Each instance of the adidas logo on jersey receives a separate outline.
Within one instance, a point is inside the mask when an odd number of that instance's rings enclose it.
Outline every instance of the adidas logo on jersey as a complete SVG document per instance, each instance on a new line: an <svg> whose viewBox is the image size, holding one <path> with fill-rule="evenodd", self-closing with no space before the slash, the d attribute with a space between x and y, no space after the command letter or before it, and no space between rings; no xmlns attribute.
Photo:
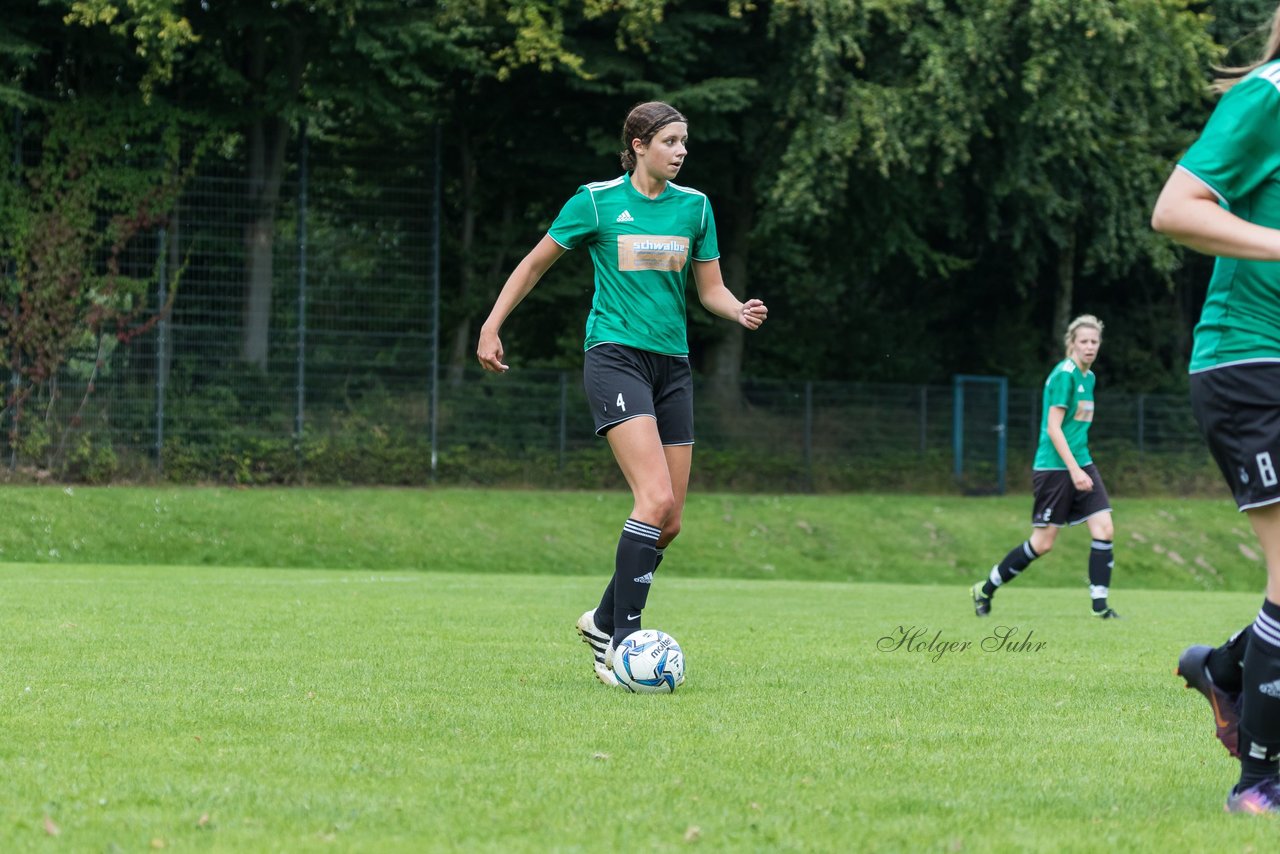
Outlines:
<svg viewBox="0 0 1280 854"><path fill-rule="evenodd" d="M634 221L632 216L626 209L616 218L616 222L621 223L628 223Z"/></svg>

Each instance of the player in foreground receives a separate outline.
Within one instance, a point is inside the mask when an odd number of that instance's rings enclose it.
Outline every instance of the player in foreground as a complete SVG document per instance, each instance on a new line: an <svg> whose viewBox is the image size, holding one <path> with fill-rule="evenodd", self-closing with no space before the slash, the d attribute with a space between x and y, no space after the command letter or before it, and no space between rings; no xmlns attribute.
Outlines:
<svg viewBox="0 0 1280 854"><path fill-rule="evenodd" d="M1218 648L1191 646L1179 658L1178 673L1212 703L1219 739L1241 762L1240 778L1227 797L1225 808L1231 812L1280 813L1280 482L1276 467L1280 462L1280 138L1280 6L1274 14L1263 58L1250 66L1221 69L1214 88L1224 94L1199 137L1178 164L1158 197L1152 217L1152 228L1197 251L1218 256L1196 330L1190 365L1190 399L1198 424L1240 510L1245 512L1263 549L1267 572L1265 598L1254 622Z"/></svg>
<svg viewBox="0 0 1280 854"><path fill-rule="evenodd" d="M1093 540L1087 564L1093 615L1104 620L1120 616L1108 606L1108 591L1114 563L1112 550L1114 534L1110 502L1101 478L1087 447L1088 430L1093 420L1095 374L1090 370L1101 346L1102 322L1092 315L1080 315L1070 323L1064 339L1066 358L1052 369L1044 385L1043 410L1039 442L1033 465L1034 498L1031 536L994 566L986 580L975 583L970 591L976 615L982 617L990 614L993 596L1000 587L1014 579L1035 560L1051 551L1060 530L1065 526L1086 523Z"/></svg>
<svg viewBox="0 0 1280 854"><path fill-rule="evenodd" d="M622 130L622 177L582 186L564 206L546 234L509 276L480 332L477 356L483 369L500 373L508 370L499 331L507 317L565 251L585 245L594 265L595 291L585 333L584 384L598 435L605 436L633 494L634 506L618 541L614 573L597 607L578 618L577 631L592 650L595 675L607 685L618 684L611 670L611 650L639 627L652 581L665 549L679 533L691 467L694 440L691 373L687 346L685 288L691 268L701 304L712 313L754 331L767 319L767 308L758 298L741 302L723 285L712 205L702 192L673 183L687 155L687 120L667 103L648 102L632 108Z"/></svg>

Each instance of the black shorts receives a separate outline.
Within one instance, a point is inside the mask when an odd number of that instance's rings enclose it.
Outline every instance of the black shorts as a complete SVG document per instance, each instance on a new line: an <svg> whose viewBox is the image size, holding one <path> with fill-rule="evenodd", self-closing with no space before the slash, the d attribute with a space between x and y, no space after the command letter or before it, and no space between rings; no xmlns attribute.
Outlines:
<svg viewBox="0 0 1280 854"><path fill-rule="evenodd" d="M1276 466L1280 464L1280 363L1252 363L1214 369L1193 374L1190 378L1190 396L1193 413L1211 453L1229 486L1240 511L1280 502L1280 489Z"/></svg>
<svg viewBox="0 0 1280 854"><path fill-rule="evenodd" d="M603 435L617 424L639 416L653 417L656 421L662 445L688 445L694 442L691 368L687 357L663 355L613 343L603 343L586 350L584 361L584 389L594 417L596 435Z"/></svg>
<svg viewBox="0 0 1280 854"><path fill-rule="evenodd" d="M1100 513L1111 511L1109 497L1097 467L1091 463L1082 467L1093 481L1093 490L1086 492L1077 490L1068 470L1033 470L1034 503L1032 517L1032 527L1062 527L1079 524Z"/></svg>

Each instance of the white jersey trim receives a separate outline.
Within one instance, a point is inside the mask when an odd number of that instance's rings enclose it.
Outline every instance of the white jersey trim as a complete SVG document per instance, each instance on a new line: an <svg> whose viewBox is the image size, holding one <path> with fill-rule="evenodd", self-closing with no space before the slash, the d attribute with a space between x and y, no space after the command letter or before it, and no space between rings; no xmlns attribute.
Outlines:
<svg viewBox="0 0 1280 854"><path fill-rule="evenodd" d="M596 221L596 228L599 229L600 221L598 207L595 198L595 192L606 190L619 185L627 176L621 176L608 181L593 182L586 185L589 192L592 203Z"/></svg>
<svg viewBox="0 0 1280 854"><path fill-rule="evenodd" d="M1230 204L1225 197L1215 188L1204 179L1186 167L1179 163L1175 168L1184 172L1209 189L1220 201Z"/></svg>
<svg viewBox="0 0 1280 854"><path fill-rule="evenodd" d="M608 340L599 341L586 348L585 352L603 345L610 344L621 347L625 347L629 349L666 357L682 359L688 361L689 357L689 353L668 353L644 348L618 341Z"/></svg>
<svg viewBox="0 0 1280 854"><path fill-rule="evenodd" d="M1280 357L1257 357L1255 358L1243 359L1214 365L1189 371L1192 375L1211 371L1223 368L1252 364L1269 364L1280 363Z"/></svg>
<svg viewBox="0 0 1280 854"><path fill-rule="evenodd" d="M1071 526L1074 526L1085 523L1090 519L1105 513L1113 513L1112 508L1109 507L1099 510L1087 516L1075 521L1067 523Z"/></svg>
<svg viewBox="0 0 1280 854"><path fill-rule="evenodd" d="M1280 90L1280 64L1259 72L1259 77L1269 82L1278 90Z"/></svg>
<svg viewBox="0 0 1280 854"><path fill-rule="evenodd" d="M707 209L709 204L709 200L706 194L696 189L668 182L668 186L681 192L701 197L703 202L702 210L700 220L700 230L706 230ZM693 259L696 260L715 260L713 259Z"/></svg>
<svg viewBox="0 0 1280 854"><path fill-rule="evenodd" d="M622 176L605 181L591 182L585 185L589 191L594 192L610 188L618 185L624 180L626 176Z"/></svg>
<svg viewBox="0 0 1280 854"><path fill-rule="evenodd" d="M1244 512L1248 510L1273 504L1280 502L1280 497L1276 497L1261 501L1238 506L1238 512Z"/></svg>

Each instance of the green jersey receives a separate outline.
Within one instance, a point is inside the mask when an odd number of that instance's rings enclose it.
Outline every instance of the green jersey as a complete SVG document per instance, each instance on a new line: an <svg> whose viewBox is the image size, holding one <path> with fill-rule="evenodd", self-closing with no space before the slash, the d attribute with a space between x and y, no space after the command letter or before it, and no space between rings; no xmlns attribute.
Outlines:
<svg viewBox="0 0 1280 854"><path fill-rule="evenodd" d="M607 341L665 355L688 355L685 292L691 261L710 261L720 257L710 202L700 191L669 183L658 197L652 200L634 188L628 174L612 180L585 185L566 203L548 231L550 237L568 250L586 243L595 269L595 292L586 325L584 350Z"/></svg>
<svg viewBox="0 0 1280 854"><path fill-rule="evenodd" d="M1220 205L1250 223L1280 229L1280 60L1259 66L1223 96L1201 134L1178 165L1205 184L1218 198ZM1190 371L1195 372L1231 364L1280 361L1280 263L1218 257L1199 322L1195 329Z"/></svg>
<svg viewBox="0 0 1280 854"><path fill-rule="evenodd" d="M1087 445L1088 431L1093 419L1095 376L1092 371L1083 373L1073 359L1067 358L1053 368L1044 385L1042 414L1039 441L1033 464L1034 470L1065 470L1067 466L1051 442L1048 432L1048 418L1051 407L1066 408L1062 427L1068 446L1077 464L1082 467L1092 462Z"/></svg>

